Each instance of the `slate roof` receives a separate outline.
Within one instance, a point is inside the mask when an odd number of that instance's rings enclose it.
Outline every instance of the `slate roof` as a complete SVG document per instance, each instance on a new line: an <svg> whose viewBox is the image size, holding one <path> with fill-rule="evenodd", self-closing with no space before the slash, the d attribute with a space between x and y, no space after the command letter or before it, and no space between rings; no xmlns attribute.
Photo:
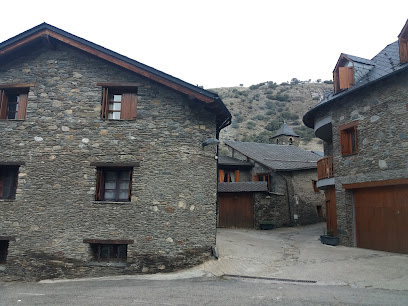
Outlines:
<svg viewBox="0 0 408 306"><path fill-rule="evenodd" d="M43 23L0 43L0 62L10 60L10 55L13 53L19 54L25 50L31 51L36 44L45 38L48 43L52 44L53 40L69 44L86 52L86 47L91 48L99 53L92 54L114 63L123 67L127 64L137 68L142 75L162 84L173 84L172 88L181 92L189 92L197 95L197 99L201 99L212 102L209 109L217 114L217 125L219 130L227 126L231 123L231 114L219 96L215 93L206 90L200 87L191 84L151 67L115 52L58 28L46 23Z"/></svg>
<svg viewBox="0 0 408 306"><path fill-rule="evenodd" d="M222 192L226 193L231 192L268 192L268 189L267 182L262 181L260 182L236 182L222 183L218 183L218 192Z"/></svg>
<svg viewBox="0 0 408 306"><path fill-rule="evenodd" d="M289 136L300 137L285 123L283 123L283 124L280 128L276 133L274 137L280 136L282 135Z"/></svg>
<svg viewBox="0 0 408 306"><path fill-rule="evenodd" d="M375 63L371 60L370 60L363 58L352 55L346 54L344 53L342 54L351 60L355 62L356 62L368 65L375 65Z"/></svg>
<svg viewBox="0 0 408 306"><path fill-rule="evenodd" d="M225 144L244 155L265 166L273 170L280 171L288 171L308 169L318 168L316 162L321 158L319 155L305 150L293 145L282 145L248 142L240 142L226 141Z"/></svg>
<svg viewBox="0 0 408 306"><path fill-rule="evenodd" d="M218 159L218 164L224 166L237 166L252 167L254 166L251 162L239 160L235 158L227 156L219 156Z"/></svg>
<svg viewBox="0 0 408 306"><path fill-rule="evenodd" d="M333 102L339 98L346 96L368 86L370 86L377 82L407 69L408 67L408 63L400 65L399 45L398 41L390 44L370 60L370 64L374 66L360 81L348 89L335 94L333 91L325 96L325 97L322 101L307 112L303 117L303 121L306 126L313 128L314 126L314 115L317 110L324 106ZM361 61L366 61L368 60L352 56L350 56Z"/></svg>

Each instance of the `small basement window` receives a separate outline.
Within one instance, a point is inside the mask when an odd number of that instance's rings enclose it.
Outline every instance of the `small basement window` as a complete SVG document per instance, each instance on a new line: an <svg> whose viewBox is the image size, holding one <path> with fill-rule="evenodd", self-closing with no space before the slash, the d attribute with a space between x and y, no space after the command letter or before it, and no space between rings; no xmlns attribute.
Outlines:
<svg viewBox="0 0 408 306"><path fill-rule="evenodd" d="M93 259L98 262L126 262L127 258L127 244L106 244L99 243L95 244L90 244L90 245L92 252Z"/></svg>
<svg viewBox="0 0 408 306"><path fill-rule="evenodd" d="M8 253L9 241L15 241L15 237L7 236L0 236L0 264L6 264L7 258Z"/></svg>
<svg viewBox="0 0 408 306"><path fill-rule="evenodd" d="M12 165L14 166L3 165L0 165L0 199L15 199L17 185L18 172L19 166Z"/></svg>
<svg viewBox="0 0 408 306"><path fill-rule="evenodd" d="M349 124L344 125L339 128L340 132L340 140L341 154L344 155L349 155L358 153L357 138L357 129L358 121L356 121Z"/></svg>
<svg viewBox="0 0 408 306"><path fill-rule="evenodd" d="M0 264L6 264L6 262L8 251L9 241L7 240L0 240Z"/></svg>
<svg viewBox="0 0 408 306"><path fill-rule="evenodd" d="M108 240L88 239L84 239L83 242L85 243L89 243L93 260L99 262L127 262L127 250L128 244L131 244L135 241L131 240Z"/></svg>

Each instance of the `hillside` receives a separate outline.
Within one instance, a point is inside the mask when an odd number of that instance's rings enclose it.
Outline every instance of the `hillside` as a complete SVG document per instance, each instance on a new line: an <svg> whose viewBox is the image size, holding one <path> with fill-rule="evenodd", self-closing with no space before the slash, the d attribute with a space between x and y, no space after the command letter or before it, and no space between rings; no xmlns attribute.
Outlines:
<svg viewBox="0 0 408 306"><path fill-rule="evenodd" d="M273 82L266 82L248 87L235 87L210 89L210 91L218 93L232 114L232 124L221 131L220 138L221 141L229 140L244 141L270 142L270 137L274 135L284 121L301 137L300 147L309 150L323 151L322 142L318 138L314 138L313 130L308 128L303 124L302 119L303 114L322 99L324 93L332 88L332 84L320 83L309 83L301 82L294 84L282 83L280 86Z"/></svg>

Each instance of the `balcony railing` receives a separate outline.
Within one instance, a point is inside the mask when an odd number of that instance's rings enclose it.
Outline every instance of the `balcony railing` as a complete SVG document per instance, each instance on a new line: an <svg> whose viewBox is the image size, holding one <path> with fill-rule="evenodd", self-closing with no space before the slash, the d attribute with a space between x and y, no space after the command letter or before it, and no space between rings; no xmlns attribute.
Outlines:
<svg viewBox="0 0 408 306"><path fill-rule="evenodd" d="M324 179L326 178L330 178L334 176L333 157L334 156L330 156L322 158L318 161L317 162L318 180Z"/></svg>

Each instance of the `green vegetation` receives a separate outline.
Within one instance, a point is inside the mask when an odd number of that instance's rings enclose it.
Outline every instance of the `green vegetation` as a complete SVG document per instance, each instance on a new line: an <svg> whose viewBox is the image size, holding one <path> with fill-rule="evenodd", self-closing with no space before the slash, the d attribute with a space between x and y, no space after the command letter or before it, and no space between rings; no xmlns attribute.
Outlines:
<svg viewBox="0 0 408 306"><path fill-rule="evenodd" d="M295 133L299 135L303 140L308 141L312 140L314 136L314 130L303 125L301 127L297 127L293 129Z"/></svg>

